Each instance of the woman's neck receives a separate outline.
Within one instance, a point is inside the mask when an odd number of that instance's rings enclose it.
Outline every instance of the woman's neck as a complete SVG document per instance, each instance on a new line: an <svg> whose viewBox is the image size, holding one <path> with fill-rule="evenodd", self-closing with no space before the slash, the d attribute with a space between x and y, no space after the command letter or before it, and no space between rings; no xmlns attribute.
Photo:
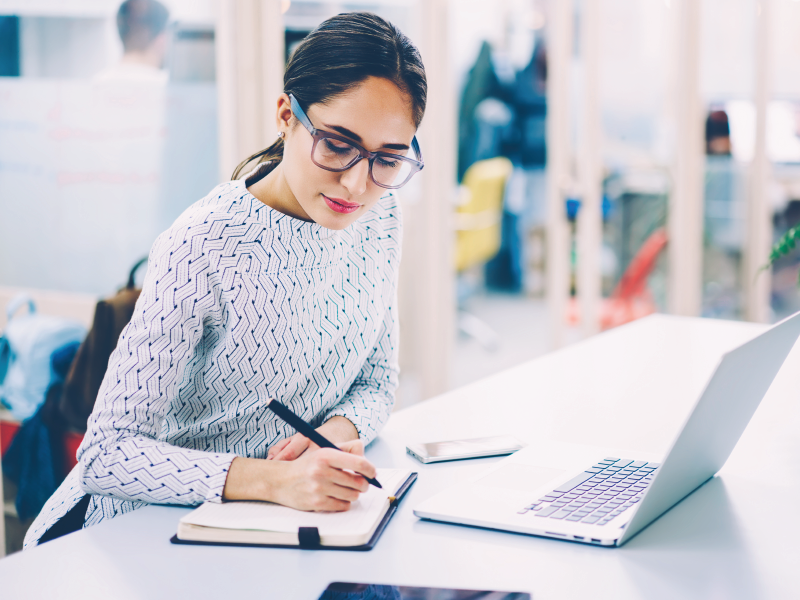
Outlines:
<svg viewBox="0 0 800 600"><path fill-rule="evenodd" d="M273 209L294 218L309 222L313 222L300 205L287 183L283 173L282 165L280 162L269 174L259 180L247 189L258 200Z"/></svg>

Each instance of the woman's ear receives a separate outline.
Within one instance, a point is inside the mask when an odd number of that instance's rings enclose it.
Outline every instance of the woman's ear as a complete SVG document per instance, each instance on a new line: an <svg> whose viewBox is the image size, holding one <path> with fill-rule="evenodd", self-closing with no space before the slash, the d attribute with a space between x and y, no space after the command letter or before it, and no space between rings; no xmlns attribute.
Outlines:
<svg viewBox="0 0 800 600"><path fill-rule="evenodd" d="M284 134L288 132L291 119L293 115L291 108L291 103L287 93L282 93L279 97L277 103L276 124L279 133L284 131Z"/></svg>

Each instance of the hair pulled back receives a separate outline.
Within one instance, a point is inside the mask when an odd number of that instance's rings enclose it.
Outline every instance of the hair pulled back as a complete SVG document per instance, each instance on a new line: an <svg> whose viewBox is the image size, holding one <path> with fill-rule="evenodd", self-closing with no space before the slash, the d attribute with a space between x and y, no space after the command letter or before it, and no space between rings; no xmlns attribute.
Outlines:
<svg viewBox="0 0 800 600"><path fill-rule="evenodd" d="M410 98L415 126L419 126L426 106L427 86L425 71L419 52L410 40L394 25L374 14L366 12L352 12L337 15L323 22L300 43L289 60L284 75L284 93L291 93L306 110L313 104L323 103L354 88L370 76L390 80ZM264 150L249 157L237 166L231 179L239 178L246 166L257 159L259 163L268 161L279 162L283 158L284 142L281 138Z"/></svg>

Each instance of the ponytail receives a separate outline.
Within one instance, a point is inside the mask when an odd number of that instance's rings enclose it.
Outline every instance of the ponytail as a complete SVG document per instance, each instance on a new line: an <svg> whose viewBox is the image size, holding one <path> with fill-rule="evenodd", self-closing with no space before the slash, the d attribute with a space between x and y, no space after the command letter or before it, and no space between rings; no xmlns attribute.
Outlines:
<svg viewBox="0 0 800 600"><path fill-rule="evenodd" d="M272 161L278 163L282 160L284 149L284 142L283 138L278 138L272 145L265 149L252 155L240 163L235 169L230 179L235 180L241 176L248 165L257 159L256 165L266 162Z"/></svg>

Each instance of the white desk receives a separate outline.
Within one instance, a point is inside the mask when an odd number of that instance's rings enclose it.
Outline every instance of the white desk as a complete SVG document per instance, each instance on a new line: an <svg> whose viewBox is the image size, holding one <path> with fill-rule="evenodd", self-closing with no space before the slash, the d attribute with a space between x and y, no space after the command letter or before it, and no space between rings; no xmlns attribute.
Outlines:
<svg viewBox="0 0 800 600"><path fill-rule="evenodd" d="M0 561L0 595L4 598L265 598L314 600L331 580L531 591L535 599L665 599L798 598L800 554L800 346L793 351L720 476L705 485L621 548L610 549L417 520L410 511L416 503L498 458L423 466L403 453L406 442L509 433L529 441L541 439L615 447L625 456L635 457L637 451L664 453L721 353L762 330L758 325L657 316L637 322L395 414L367 455L380 466L414 466L421 475L375 549L367 553L177 546L168 543L186 509L152 506Z"/></svg>

